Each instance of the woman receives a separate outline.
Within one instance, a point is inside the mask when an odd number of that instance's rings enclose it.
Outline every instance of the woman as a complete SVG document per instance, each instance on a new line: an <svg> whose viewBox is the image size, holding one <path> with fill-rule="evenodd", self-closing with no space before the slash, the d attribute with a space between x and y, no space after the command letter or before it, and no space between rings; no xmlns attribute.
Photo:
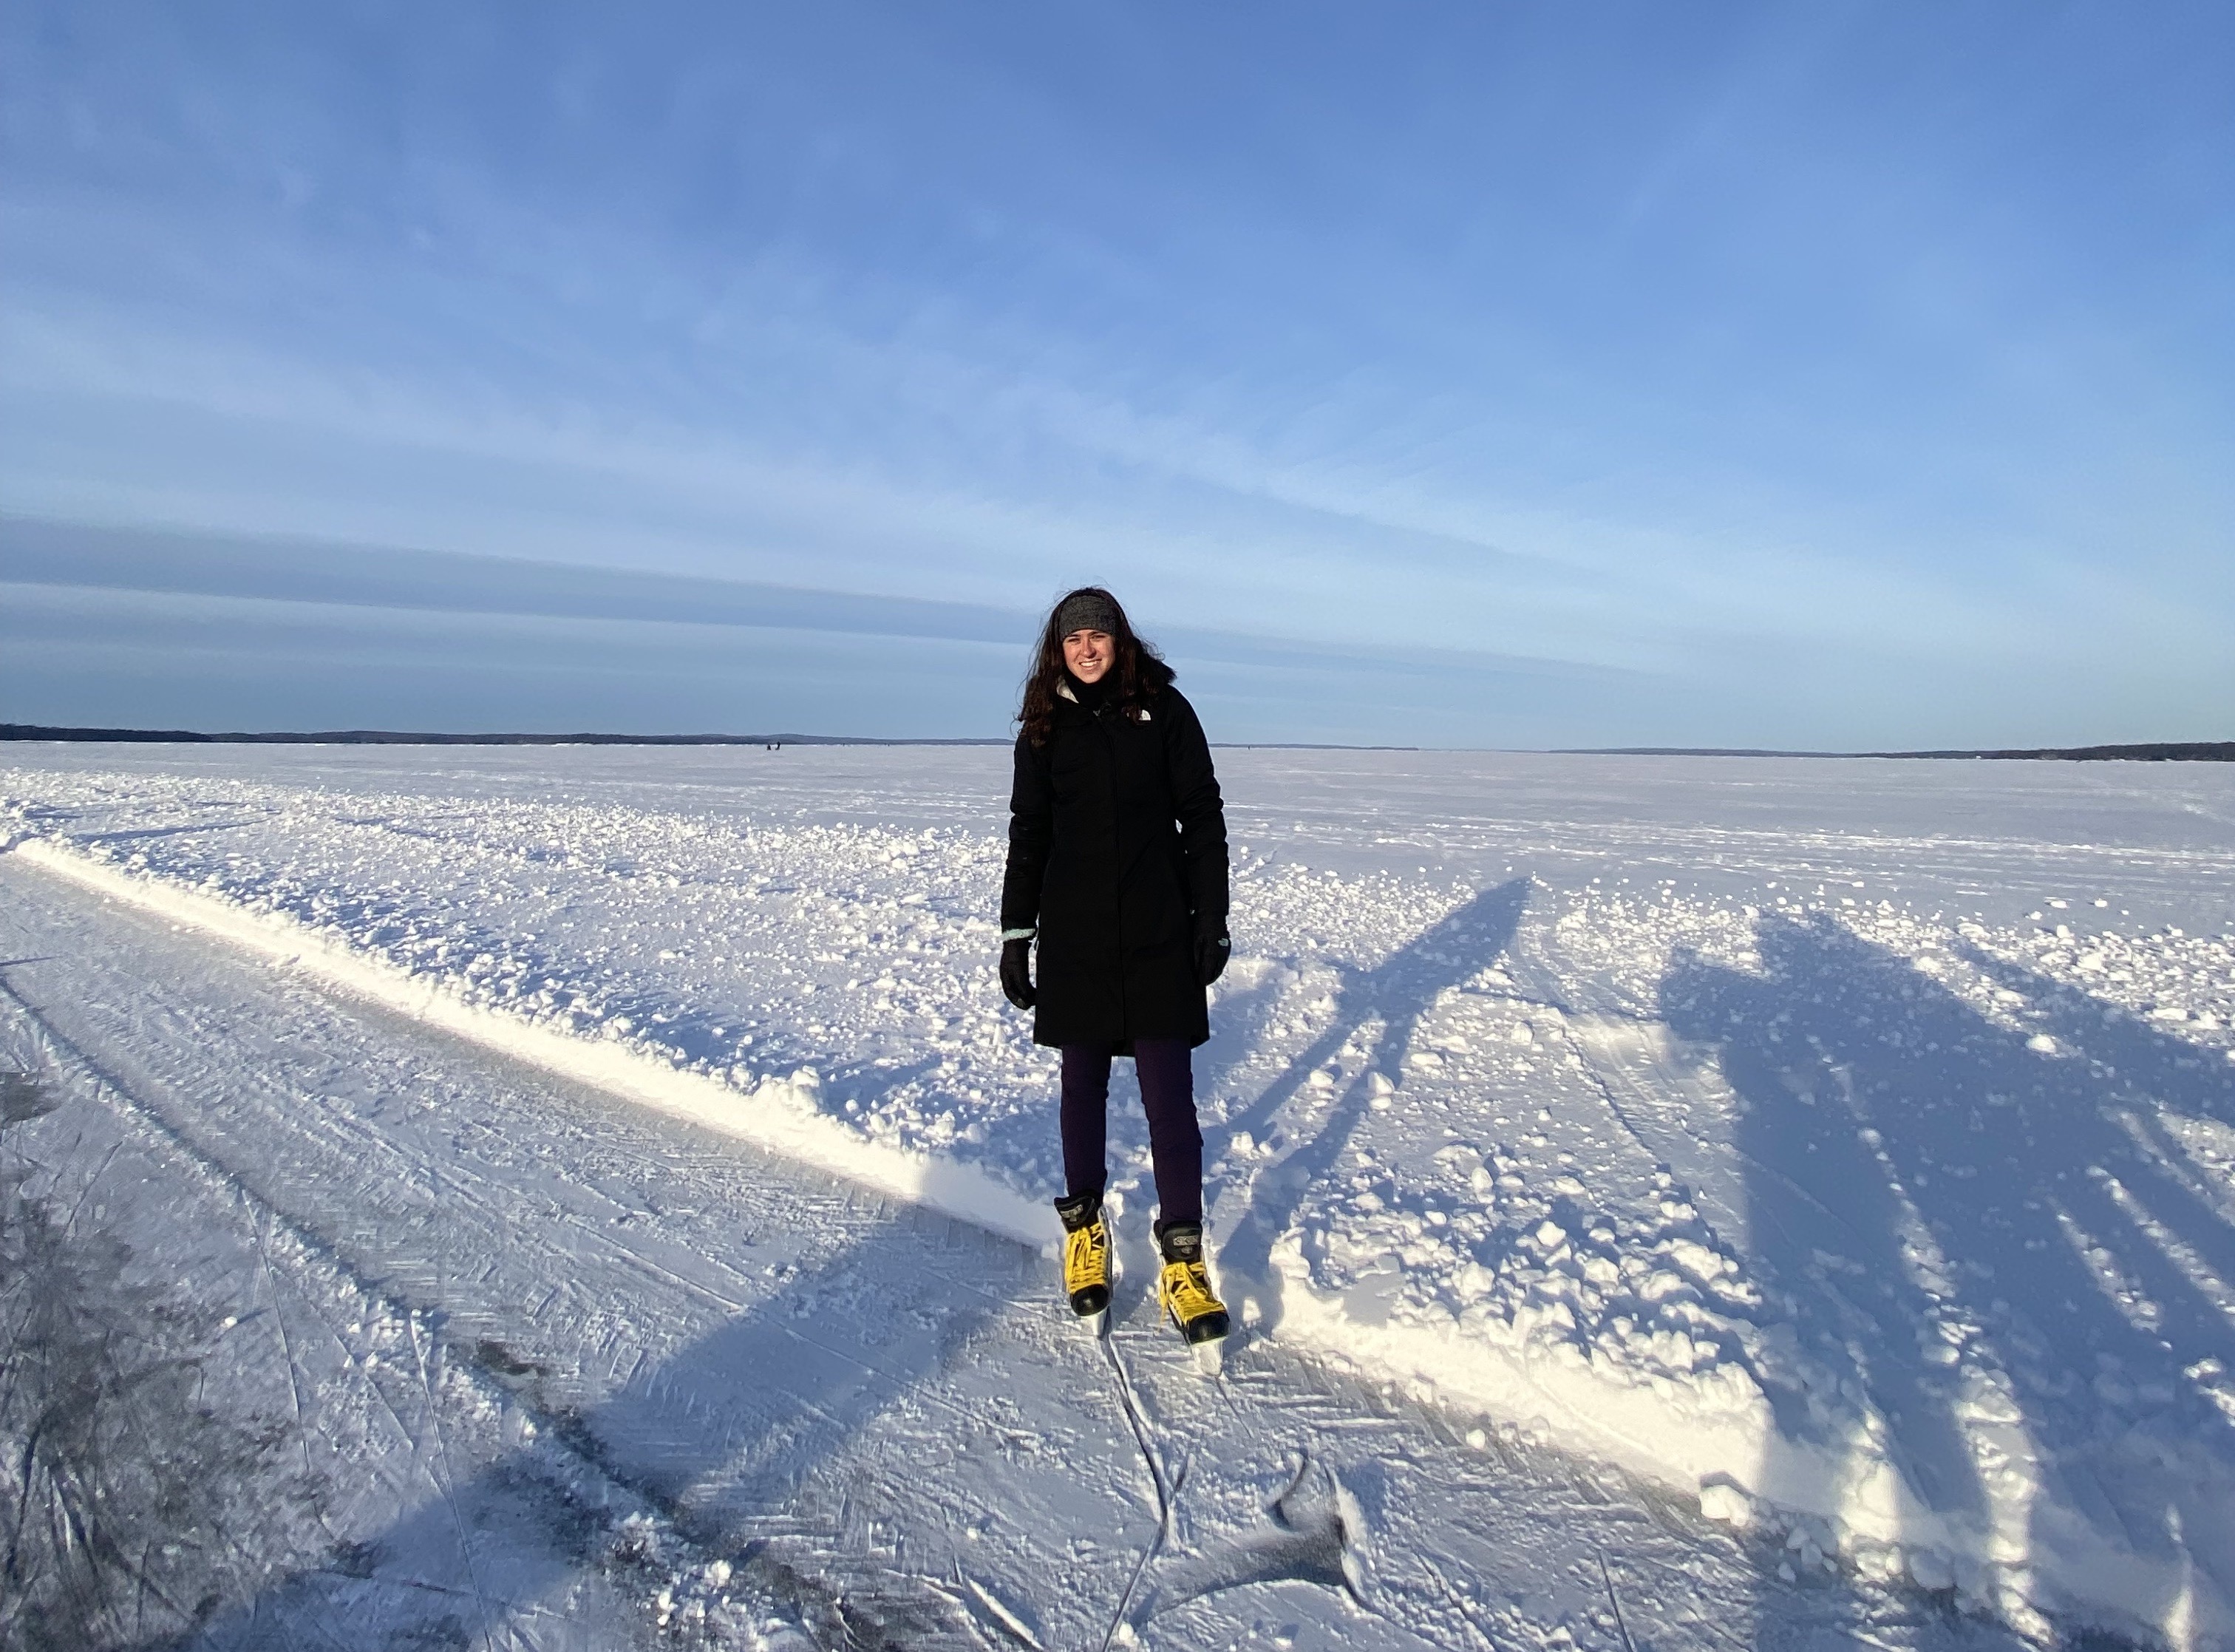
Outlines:
<svg viewBox="0 0 2235 1652"><path fill-rule="evenodd" d="M1222 800L1203 729L1190 703L1171 686L1176 673L1135 633L1109 592L1088 587L1065 595L1051 613L1024 695L1015 753L1009 851L1002 898L1002 990L1015 1006L1035 1011L1034 1041L1062 1051L1060 1119L1067 1196L1056 1202L1065 1230L1065 1283L1074 1313L1104 1315L1110 1300L1110 1239L1103 1215L1107 1092L1113 1055L1134 1059L1149 1125L1159 1210L1153 1229L1162 1259L1158 1299L1190 1344L1210 1343L1228 1334L1229 1314L1211 1288L1203 1245L1202 1140L1194 1108L1190 1051L1209 1037L1205 988L1228 961L1228 857ZM1032 980L1031 951L1038 938L1038 981Z"/></svg>

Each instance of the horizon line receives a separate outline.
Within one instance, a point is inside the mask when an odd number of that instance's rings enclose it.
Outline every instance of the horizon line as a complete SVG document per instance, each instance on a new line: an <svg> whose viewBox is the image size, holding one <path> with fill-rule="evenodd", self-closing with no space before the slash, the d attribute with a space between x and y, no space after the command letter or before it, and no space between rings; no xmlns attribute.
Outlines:
<svg viewBox="0 0 2235 1652"><path fill-rule="evenodd" d="M881 737L777 732L763 734L666 734L493 732L452 733L359 729L317 731L225 731L48 725L0 723L0 743L234 744L763 746L810 745L997 747L1013 744L1011 737ZM1640 746L1575 748L1433 747L1329 742L1253 741L1210 743L1217 749L1419 752L1425 751L1504 752L1517 755L1911 759L2200 761L2235 762L2235 741L2127 743L2064 747L1843 751L1750 748Z"/></svg>

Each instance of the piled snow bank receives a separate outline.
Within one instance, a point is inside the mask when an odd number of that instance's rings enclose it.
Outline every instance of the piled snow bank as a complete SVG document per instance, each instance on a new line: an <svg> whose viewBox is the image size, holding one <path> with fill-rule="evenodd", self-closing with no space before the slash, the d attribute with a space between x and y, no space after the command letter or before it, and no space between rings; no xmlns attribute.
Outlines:
<svg viewBox="0 0 2235 1652"><path fill-rule="evenodd" d="M1031 1244L1053 1244L1061 1230L1047 1205L1021 1196L977 1168L927 1152L911 1152L867 1140L824 1117L816 1106L819 1079L811 1069L764 1078L718 1076L679 1066L655 1048L585 1039L473 1002L441 979L412 974L270 913L258 913L140 871L116 869L38 838L15 844L19 856L79 884L298 969L329 986L544 1070L718 1131L878 1190Z"/></svg>

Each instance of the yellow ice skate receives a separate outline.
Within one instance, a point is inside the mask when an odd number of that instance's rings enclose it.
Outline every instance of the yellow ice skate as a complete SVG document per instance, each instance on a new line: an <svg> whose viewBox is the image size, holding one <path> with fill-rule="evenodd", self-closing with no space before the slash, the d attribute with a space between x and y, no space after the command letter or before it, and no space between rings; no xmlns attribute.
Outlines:
<svg viewBox="0 0 2235 1652"><path fill-rule="evenodd" d="M1105 1315L1111 1301L1111 1241L1098 1193L1090 1193L1056 1201L1056 1208L1065 1228L1064 1284L1073 1313L1083 1319Z"/></svg>
<svg viewBox="0 0 2235 1652"><path fill-rule="evenodd" d="M1203 1229L1198 1223L1158 1223L1155 1232L1163 1260L1159 1282L1159 1299L1165 1314L1196 1354L1199 1363L1216 1369L1219 1344L1229 1334L1230 1324L1227 1308L1212 1290L1203 1247Z"/></svg>

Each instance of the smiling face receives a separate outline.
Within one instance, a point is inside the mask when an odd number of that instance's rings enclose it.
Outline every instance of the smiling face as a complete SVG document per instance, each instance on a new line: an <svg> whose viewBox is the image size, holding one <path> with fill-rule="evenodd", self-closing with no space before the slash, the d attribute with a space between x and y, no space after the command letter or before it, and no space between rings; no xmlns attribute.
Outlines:
<svg viewBox="0 0 2235 1652"><path fill-rule="evenodd" d="M1111 633L1098 630L1078 630L1062 639L1065 665L1072 674L1082 683L1091 684L1099 680L1108 671L1114 659L1114 639Z"/></svg>

